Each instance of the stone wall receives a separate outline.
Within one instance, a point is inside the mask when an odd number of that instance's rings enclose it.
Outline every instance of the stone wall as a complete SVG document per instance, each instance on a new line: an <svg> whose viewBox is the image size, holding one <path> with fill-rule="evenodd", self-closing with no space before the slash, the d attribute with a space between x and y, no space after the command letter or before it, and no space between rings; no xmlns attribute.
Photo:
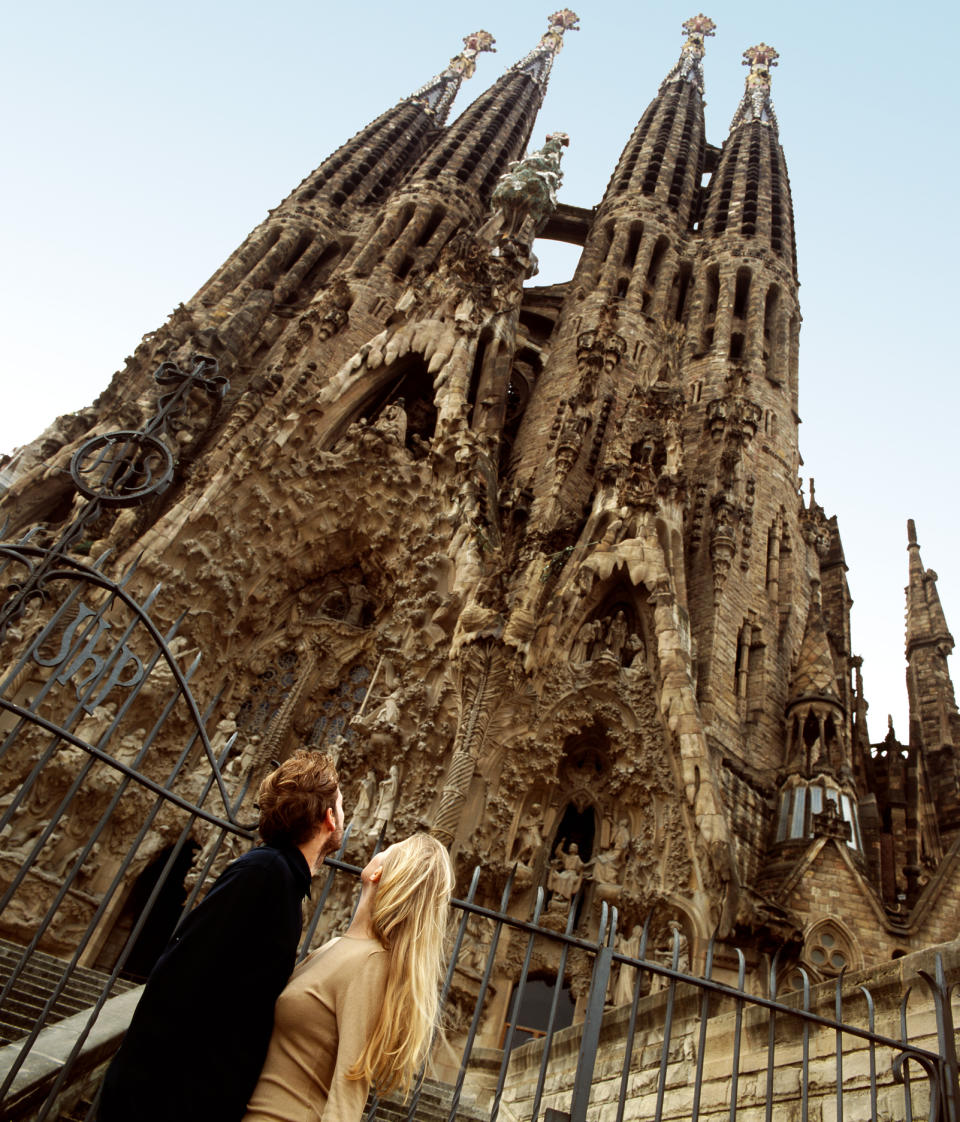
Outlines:
<svg viewBox="0 0 960 1122"><path fill-rule="evenodd" d="M839 1054L834 1029L812 1025L809 1034L807 1115L802 1115L803 1021L779 1012L774 1022L771 1094L776 1118L825 1121L871 1119L871 1043L845 1032ZM699 1104L701 1119L729 1118L737 1012L733 999L711 997L706 1033L701 1041L701 994L691 985L679 985L676 991L663 1090L663 1119L690 1119L696 1092L698 1064L702 1063ZM956 941L847 976L842 985L843 1023L866 1031L869 1026L868 1004L862 988L868 989L875 1004L875 1032L894 1039L901 1038L901 1003L907 994L907 1036L912 1045L937 1053L937 1019L931 993L919 973L935 977L937 953L942 956L947 985L960 980L960 943ZM627 1090L625 1119L654 1118L660 1086L664 1031L668 1011L669 989L640 998ZM764 1116L768 1087L770 1023L766 1009L744 1003L737 1088L737 1118L743 1122L759 1122ZM592 1122L615 1122L630 1010L624 1005L604 1015L587 1117ZM578 1024L555 1034L541 1108L569 1112L583 1025ZM542 1041L533 1041L513 1051L500 1117L519 1122L530 1118L542 1055ZM904 1085L893 1078L894 1049L876 1045L873 1058L876 1073L877 1119L882 1122L906 1118ZM476 1053L466 1084L467 1094L479 1103L489 1102L496 1084L499 1053ZM914 1063L908 1065L913 1118L927 1118L930 1093L922 1069ZM826 983L811 990L811 1010L825 1019L835 1018L836 986ZM794 1008L800 1005L799 994L780 1000ZM842 1079L842 1108L837 1099L838 1074Z"/></svg>

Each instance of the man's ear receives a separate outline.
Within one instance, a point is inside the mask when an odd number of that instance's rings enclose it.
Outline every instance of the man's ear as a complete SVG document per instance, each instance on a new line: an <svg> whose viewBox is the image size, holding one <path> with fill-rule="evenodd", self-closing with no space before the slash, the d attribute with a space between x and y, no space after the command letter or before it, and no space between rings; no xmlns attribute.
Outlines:
<svg viewBox="0 0 960 1122"><path fill-rule="evenodd" d="M331 832L335 832L337 827L336 818L334 809L328 807L325 813L322 823L323 827Z"/></svg>

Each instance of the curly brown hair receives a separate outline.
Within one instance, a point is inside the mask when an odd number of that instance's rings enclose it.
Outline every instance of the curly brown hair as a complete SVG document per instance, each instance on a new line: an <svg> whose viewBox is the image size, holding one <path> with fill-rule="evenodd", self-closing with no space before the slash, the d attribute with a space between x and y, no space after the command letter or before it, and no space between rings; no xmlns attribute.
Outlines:
<svg viewBox="0 0 960 1122"><path fill-rule="evenodd" d="M299 846L309 841L325 816L327 809L335 810L339 783L338 773L331 757L322 753L301 748L297 750L273 772L264 778L260 786L257 799L260 813L258 829L263 841L272 846Z"/></svg>

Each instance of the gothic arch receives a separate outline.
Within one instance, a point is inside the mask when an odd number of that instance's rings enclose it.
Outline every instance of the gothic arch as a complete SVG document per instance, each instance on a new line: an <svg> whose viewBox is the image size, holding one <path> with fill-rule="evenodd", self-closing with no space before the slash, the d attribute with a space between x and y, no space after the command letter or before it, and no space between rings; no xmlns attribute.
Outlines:
<svg viewBox="0 0 960 1122"><path fill-rule="evenodd" d="M364 357L359 369L325 417L325 431L319 444L322 450L332 450L346 433L350 425L364 418L369 423L375 422L388 406L402 405L406 415L404 441L408 449L413 449L414 436L427 443L433 436L438 416L432 376L426 356L418 351L411 351L402 357L371 370Z"/></svg>
<svg viewBox="0 0 960 1122"><path fill-rule="evenodd" d="M837 977L843 970L852 971L863 967L863 955L858 938L843 921L831 915L812 923L804 934L802 957L803 965L813 968L819 978Z"/></svg>

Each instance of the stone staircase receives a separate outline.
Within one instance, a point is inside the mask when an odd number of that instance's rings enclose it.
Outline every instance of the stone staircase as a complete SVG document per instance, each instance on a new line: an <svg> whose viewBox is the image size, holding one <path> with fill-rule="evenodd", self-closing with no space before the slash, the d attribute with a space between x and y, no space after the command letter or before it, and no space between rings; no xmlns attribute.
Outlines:
<svg viewBox="0 0 960 1122"><path fill-rule="evenodd" d="M453 1092L453 1086L425 1079L414 1118L416 1122L446 1122L449 1115ZM390 1097L377 1102L375 1117L376 1122L406 1122L409 1110L409 1103L404 1105L399 1097ZM458 1122L487 1122L490 1114L473 1105L467 1104L461 1100L455 1117ZM365 1121L369 1116L369 1109L372 1100L368 1100L364 1115Z"/></svg>
<svg viewBox="0 0 960 1122"><path fill-rule="evenodd" d="M42 952L34 951L7 998L0 1007L0 1044L11 1043L27 1035L34 1026L50 994L67 971L68 965L66 961ZM46 1024L52 1024L93 1005L99 997L108 979L108 974L78 966L47 1016ZM0 938L0 992L5 988L22 953L24 947ZM115 995L133 988L136 983L119 980L114 983L111 994Z"/></svg>

